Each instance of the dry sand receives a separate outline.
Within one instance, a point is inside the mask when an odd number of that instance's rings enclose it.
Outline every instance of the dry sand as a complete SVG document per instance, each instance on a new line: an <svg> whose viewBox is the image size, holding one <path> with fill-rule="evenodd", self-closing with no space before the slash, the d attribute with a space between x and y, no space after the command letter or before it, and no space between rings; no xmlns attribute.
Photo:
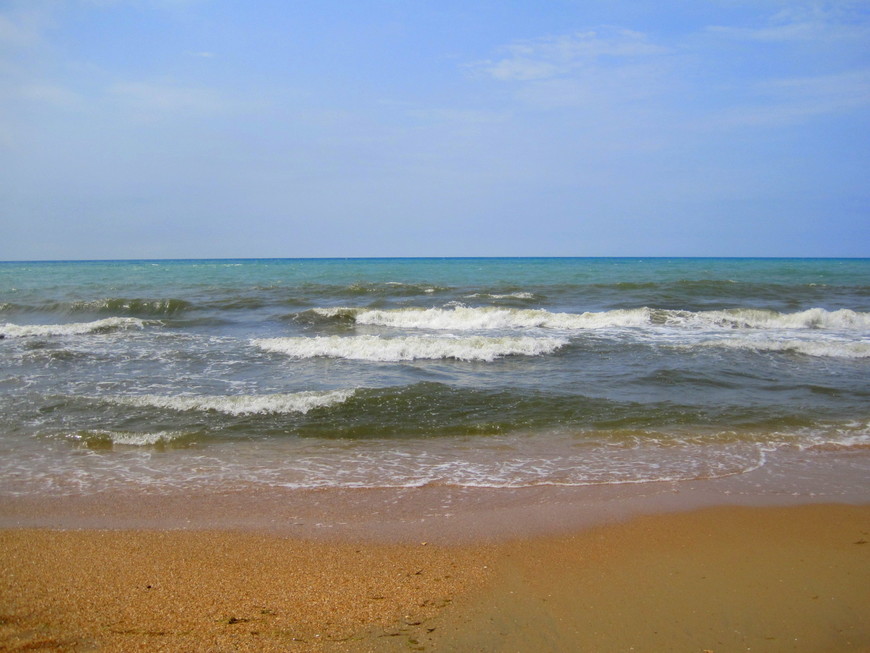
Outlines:
<svg viewBox="0 0 870 653"><path fill-rule="evenodd" d="M461 602L454 609L450 632L441 634L447 651L680 651L685 652L778 651L870 651L870 507L803 506L787 508L712 508L685 514L641 517L624 524L601 527L574 536L515 541L500 548L496 576L486 585L477 603Z"/></svg>
<svg viewBox="0 0 870 653"><path fill-rule="evenodd" d="M0 531L0 646L3 650L292 651L716 651L870 651L870 506L817 505L779 508L710 508L693 512L640 517L571 534L452 545L320 541L233 531L62 531L15 529Z"/></svg>

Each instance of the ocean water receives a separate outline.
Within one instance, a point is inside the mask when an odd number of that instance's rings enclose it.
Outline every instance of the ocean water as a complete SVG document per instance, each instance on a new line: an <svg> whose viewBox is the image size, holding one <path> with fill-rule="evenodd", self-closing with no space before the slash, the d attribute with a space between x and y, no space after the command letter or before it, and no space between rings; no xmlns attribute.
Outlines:
<svg viewBox="0 0 870 653"><path fill-rule="evenodd" d="M259 487L306 488L400 488L430 485L506 488L681 482L743 475L768 465L781 454L812 463L821 452L835 451L870 471L870 260L738 259L474 259L228 260L0 263L0 496L63 496L131 491L168 492Z"/></svg>

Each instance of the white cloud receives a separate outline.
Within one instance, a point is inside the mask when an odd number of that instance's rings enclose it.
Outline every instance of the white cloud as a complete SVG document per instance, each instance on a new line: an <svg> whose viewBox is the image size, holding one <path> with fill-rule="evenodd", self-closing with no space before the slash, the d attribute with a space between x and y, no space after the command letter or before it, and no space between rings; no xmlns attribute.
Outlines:
<svg viewBox="0 0 870 653"><path fill-rule="evenodd" d="M502 49L510 55L501 59L478 62L467 67L478 75L505 82L512 82L513 97L525 108L548 111L566 109L579 110L591 121L625 127L630 124L656 124L659 104L649 100L666 96L672 87L672 49L653 42L641 32L615 27L605 27L570 34L515 42Z"/></svg>
<svg viewBox="0 0 870 653"><path fill-rule="evenodd" d="M560 74L561 67L551 62L530 60L525 58L515 57L511 59L504 59L481 67L493 77L500 80L518 80L522 81L551 78Z"/></svg>
<svg viewBox="0 0 870 653"><path fill-rule="evenodd" d="M596 108L616 118L615 112L626 112L640 103L659 97L666 97L671 89L670 70L668 65L651 62L638 62L614 67L589 67L570 76L530 81L517 90L516 97L529 106L541 109L554 109L576 107Z"/></svg>
<svg viewBox="0 0 870 653"><path fill-rule="evenodd" d="M501 59L481 61L470 65L471 70L504 81L525 81L549 79L571 75L578 70L591 65L601 65L603 59L629 61L665 53L668 49L652 43L640 32L617 28L602 28L594 30L565 35L516 42L504 48L509 55Z"/></svg>

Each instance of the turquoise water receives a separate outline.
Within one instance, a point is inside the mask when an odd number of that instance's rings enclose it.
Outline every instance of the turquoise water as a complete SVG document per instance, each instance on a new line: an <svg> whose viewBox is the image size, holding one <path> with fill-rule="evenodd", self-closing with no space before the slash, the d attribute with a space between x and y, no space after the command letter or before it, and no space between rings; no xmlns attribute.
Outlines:
<svg viewBox="0 0 870 653"><path fill-rule="evenodd" d="M812 457L814 451L836 449L863 457L870 443L870 259L332 259L322 260L156 261L0 263L0 453L0 493L29 494L97 493L138 486L152 491L259 485L295 487L403 487L429 484L505 487L682 481L743 474L765 465L781 451Z"/></svg>

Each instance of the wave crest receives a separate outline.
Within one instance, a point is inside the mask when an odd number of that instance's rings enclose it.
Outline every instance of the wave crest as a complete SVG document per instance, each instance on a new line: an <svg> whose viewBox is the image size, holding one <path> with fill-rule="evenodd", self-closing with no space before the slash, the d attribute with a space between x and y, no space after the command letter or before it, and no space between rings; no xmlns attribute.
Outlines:
<svg viewBox="0 0 870 653"><path fill-rule="evenodd" d="M698 343L702 346L749 350L759 352L778 352L793 353L816 357L842 358L855 359L870 358L870 342L862 341L858 342L850 341L816 340L783 340L740 338L710 340Z"/></svg>
<svg viewBox="0 0 870 653"><path fill-rule="evenodd" d="M253 340L252 344L266 351L280 353L299 358L326 357L383 362L422 359L455 359L469 361L492 361L503 356L514 355L536 356L550 353L568 344L569 340L558 338L513 337L485 337L481 336L462 338L436 337L403 337L387 338L366 335L349 337L334 336L305 338L301 337L291 337Z"/></svg>
<svg viewBox="0 0 870 653"><path fill-rule="evenodd" d="M31 312L68 314L73 313L100 313L119 314L129 316L172 316L189 310L195 307L189 301L175 298L157 299L127 298L117 298L109 297L95 300L63 301L56 301L34 304L24 304L0 303L0 312Z"/></svg>
<svg viewBox="0 0 870 653"><path fill-rule="evenodd" d="M142 447L163 447L167 445L179 444L190 437L187 433L176 431L137 432L127 431L113 431L102 429L95 429L75 432L66 436L67 439L80 443L89 448L96 449L110 448L115 445L120 445Z"/></svg>
<svg viewBox="0 0 870 653"><path fill-rule="evenodd" d="M74 335L100 334L131 329L143 329L146 324L142 319L128 317L112 317L91 322L81 323L56 324L44 325L18 325L7 323L0 326L0 335L10 338L27 337L63 336Z"/></svg>
<svg viewBox="0 0 870 653"><path fill-rule="evenodd" d="M356 313L355 320L359 324L394 327L445 330L483 330L529 328L545 328L569 330L576 329L602 328L610 326L638 326L650 323L650 309L613 310L601 313L560 313L539 309L518 309L489 307L473 308L459 306L450 309L436 308L412 308L389 310L362 310Z"/></svg>
<svg viewBox="0 0 870 653"><path fill-rule="evenodd" d="M367 325L400 328L466 331L535 328L562 330L580 330L658 326L676 328L811 329L870 330L870 313L842 309L831 311L817 307L792 314L760 309L731 309L699 312L645 307L581 313L553 312L546 310L497 307L475 307L457 306L449 308L409 308L377 310L361 308L340 307L312 309L312 313L323 319Z"/></svg>
<svg viewBox="0 0 870 653"><path fill-rule="evenodd" d="M870 329L870 313L857 312L849 309L830 311L820 308L813 308L795 313L780 313L775 311L754 309L732 309L721 311L700 312L699 316L715 325L739 328L762 329Z"/></svg>
<svg viewBox="0 0 870 653"><path fill-rule="evenodd" d="M75 302L70 305L70 310L77 312L100 312L121 313L150 316L155 315L162 315L171 316L189 310L192 306L188 301L173 298L161 299L115 298L107 298L102 300Z"/></svg>
<svg viewBox="0 0 870 653"><path fill-rule="evenodd" d="M121 396L106 398L109 402L126 406L170 409L178 411L213 411L235 416L259 414L277 414L298 413L305 414L314 409L326 407L342 403L351 397L356 391L350 390L316 391L264 395L190 396L141 395L135 396Z"/></svg>

